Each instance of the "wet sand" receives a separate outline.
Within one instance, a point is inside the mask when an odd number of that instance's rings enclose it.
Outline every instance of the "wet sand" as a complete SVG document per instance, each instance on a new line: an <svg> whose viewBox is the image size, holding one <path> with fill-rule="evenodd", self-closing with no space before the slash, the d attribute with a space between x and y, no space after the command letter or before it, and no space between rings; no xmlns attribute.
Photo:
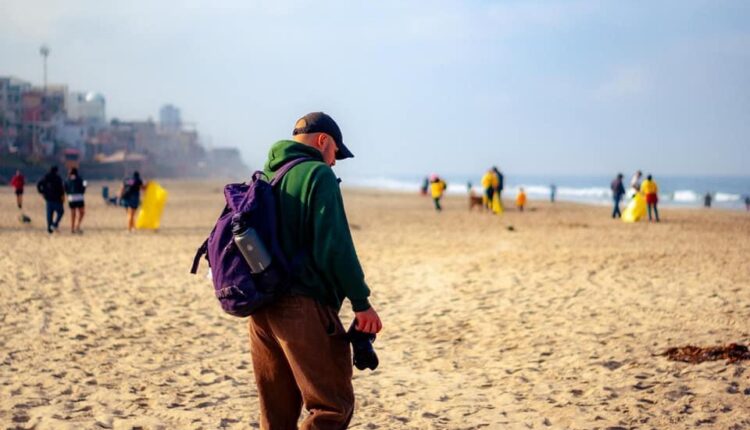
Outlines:
<svg viewBox="0 0 750 430"><path fill-rule="evenodd" d="M382 366L375 372L355 372L356 409L352 429L497 429L501 428L646 429L687 428L750 429L750 362L689 364L667 361L660 353L673 346L750 343L750 213L662 208L663 223L627 225L610 219L608 207L531 201L527 212L508 211L502 218L468 211L465 197L446 198L443 213L436 214L429 199L420 196L347 190L344 196L355 242L385 328L376 343ZM144 428L149 429L240 429L257 427L257 405L245 321L221 313L206 277L188 274L195 250L208 233L222 207L219 182L166 182L170 195L161 231L126 234L124 210L103 205L99 183L89 187L83 236L71 236L67 211L59 234L49 238L44 230L43 202L33 189L27 189L25 212L33 218L31 226L20 226L11 189L0 188L0 422L3 428L38 429ZM345 325L353 317L346 303L341 315Z"/></svg>

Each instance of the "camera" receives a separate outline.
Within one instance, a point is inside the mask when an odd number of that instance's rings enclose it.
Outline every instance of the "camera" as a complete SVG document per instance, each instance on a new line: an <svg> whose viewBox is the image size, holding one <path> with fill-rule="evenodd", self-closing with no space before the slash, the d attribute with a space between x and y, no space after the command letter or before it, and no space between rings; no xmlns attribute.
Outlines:
<svg viewBox="0 0 750 430"><path fill-rule="evenodd" d="M374 370L378 367L379 361L372 344L376 338L375 334L361 332L356 329L357 320L354 319L347 333L350 343L351 341L353 352L353 363L356 368L360 370L363 370L367 368Z"/></svg>

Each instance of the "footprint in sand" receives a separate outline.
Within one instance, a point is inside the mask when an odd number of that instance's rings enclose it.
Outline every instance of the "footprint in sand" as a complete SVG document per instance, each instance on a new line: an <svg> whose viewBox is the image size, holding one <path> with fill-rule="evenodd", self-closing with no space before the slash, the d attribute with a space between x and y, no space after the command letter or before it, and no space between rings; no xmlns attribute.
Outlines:
<svg viewBox="0 0 750 430"><path fill-rule="evenodd" d="M612 371L613 371L623 366L623 363L617 361L611 360L610 361L606 361L601 363L602 366Z"/></svg>
<svg viewBox="0 0 750 430"><path fill-rule="evenodd" d="M677 389L666 392L664 396L670 401L674 402L685 396L693 396L694 394L689 387L684 385L679 385Z"/></svg>
<svg viewBox="0 0 750 430"><path fill-rule="evenodd" d="M648 390L652 388L657 385L654 383L644 383L644 381L640 381L634 385L633 386L634 389L639 391Z"/></svg>

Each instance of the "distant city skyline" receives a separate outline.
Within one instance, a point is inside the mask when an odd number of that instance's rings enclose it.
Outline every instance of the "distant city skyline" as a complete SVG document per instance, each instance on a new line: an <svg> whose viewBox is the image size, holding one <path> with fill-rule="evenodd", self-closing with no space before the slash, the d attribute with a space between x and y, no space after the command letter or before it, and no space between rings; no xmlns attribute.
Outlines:
<svg viewBox="0 0 750 430"><path fill-rule="evenodd" d="M308 111L323 110L335 117L355 158L335 166L341 176L379 176L482 171L493 164L510 173L557 175L593 175L640 169L662 175L750 175L750 3L741 1L670 1L651 3L580 1L356 2L227 1L218 5L203 1L108 4L89 0L68 2L11 0L0 6L0 73L43 85L41 45L49 45L48 84L67 84L70 90L102 93L106 98L108 119L159 119L159 109L170 103L180 111L183 122L195 122L205 141L215 146L237 146L252 169L260 167L272 142L288 137L295 119Z"/></svg>

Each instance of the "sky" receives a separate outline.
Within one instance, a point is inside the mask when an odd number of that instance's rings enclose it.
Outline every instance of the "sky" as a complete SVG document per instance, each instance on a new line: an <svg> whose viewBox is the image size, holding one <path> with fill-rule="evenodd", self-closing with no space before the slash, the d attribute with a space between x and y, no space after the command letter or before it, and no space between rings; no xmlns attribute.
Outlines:
<svg viewBox="0 0 750 430"><path fill-rule="evenodd" d="M107 117L125 120L155 118L165 102L180 107L184 121L194 123L208 147L236 146L251 169L261 167L271 143L289 136L295 120L306 112L324 110L336 119L355 158L336 164L338 174L365 177L481 172L496 164L507 174L596 175L640 169L660 175L750 175L750 2L745 0L613 1L469 1L351 0L329 1L246 0L200 1L0 0L0 73L42 83L41 44L49 44L49 83L66 83L71 90L101 92L107 99Z"/></svg>

